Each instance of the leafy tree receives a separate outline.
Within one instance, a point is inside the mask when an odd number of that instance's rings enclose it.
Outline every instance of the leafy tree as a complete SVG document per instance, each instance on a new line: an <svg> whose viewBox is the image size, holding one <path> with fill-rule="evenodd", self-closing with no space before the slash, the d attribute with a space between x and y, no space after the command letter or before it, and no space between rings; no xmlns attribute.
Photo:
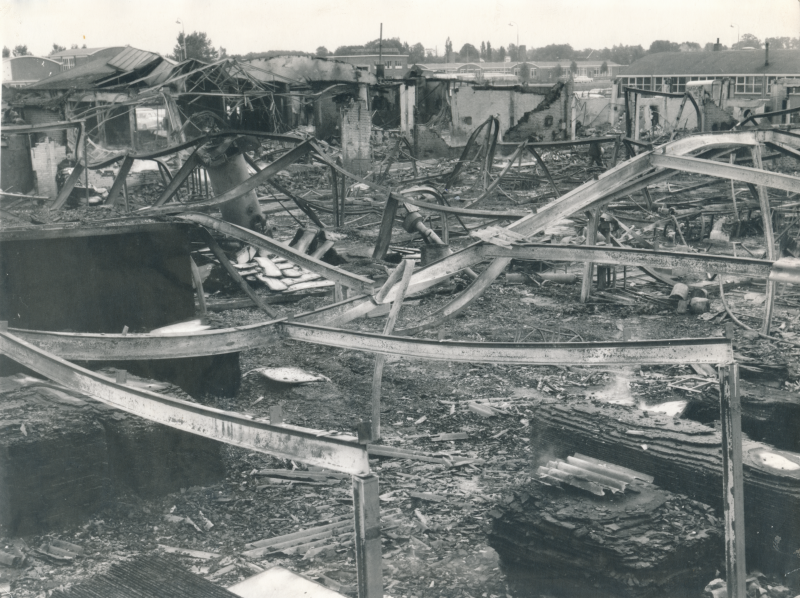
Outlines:
<svg viewBox="0 0 800 598"><path fill-rule="evenodd" d="M66 47L53 43L52 49L48 55L52 55L66 50ZM77 48L77 45L74 45L73 48Z"/></svg>
<svg viewBox="0 0 800 598"><path fill-rule="evenodd" d="M486 56L485 58L486 62L492 62L493 60L493 50L491 44L491 42L487 41L486 44Z"/></svg>
<svg viewBox="0 0 800 598"><path fill-rule="evenodd" d="M497 61L500 62L504 62L505 60L506 55L506 51L505 47L501 46L497 52Z"/></svg>
<svg viewBox="0 0 800 598"><path fill-rule="evenodd" d="M483 40L481 43L480 52L480 58L484 59L485 61L486 57L486 44Z"/></svg>
<svg viewBox="0 0 800 598"><path fill-rule="evenodd" d="M680 50L679 44L665 40L656 40L651 43L647 53L651 54L665 52L675 52Z"/></svg>
<svg viewBox="0 0 800 598"><path fill-rule="evenodd" d="M511 43L508 48L508 57L509 55L511 61L513 62L517 62L519 61L518 54L518 48L515 44Z"/></svg>
<svg viewBox="0 0 800 598"><path fill-rule="evenodd" d="M448 37L445 44L445 52L446 62L450 63L453 49L453 46L451 41L449 37Z"/></svg>
<svg viewBox="0 0 800 598"><path fill-rule="evenodd" d="M560 64L557 64L551 71L554 78L557 80L561 78L563 74L563 70Z"/></svg>
<svg viewBox="0 0 800 598"><path fill-rule="evenodd" d="M13 50L13 54L15 57L18 56L32 55L32 53L28 50L27 45L17 45Z"/></svg>
<svg viewBox="0 0 800 598"><path fill-rule="evenodd" d="M5 58L9 58L11 54L11 52L9 48L5 46L4 46L2 50L2 57Z"/></svg>
<svg viewBox="0 0 800 598"><path fill-rule="evenodd" d="M213 47L211 39L208 38L205 32L194 32L185 36L185 44L186 56L184 56L184 34L182 32L178 34L177 43L173 51L173 58L178 59L182 58L187 59L192 58L207 62L212 62L218 59L220 53Z"/></svg>
<svg viewBox="0 0 800 598"><path fill-rule="evenodd" d="M321 57L325 57L329 55L330 53L326 47L325 46L321 46L316 49L315 55Z"/></svg>
<svg viewBox="0 0 800 598"><path fill-rule="evenodd" d="M411 64L422 62L425 58L425 50L424 46L420 43L415 43L410 49L408 61Z"/></svg>
<svg viewBox="0 0 800 598"><path fill-rule="evenodd" d="M688 51L698 51L702 50L702 48L699 43L695 42L684 42L678 47L682 48L685 46L687 47Z"/></svg>
<svg viewBox="0 0 800 598"><path fill-rule="evenodd" d="M458 54L459 61L464 62L469 62L478 61L479 57L479 50L469 43L465 43L462 47Z"/></svg>
<svg viewBox="0 0 800 598"><path fill-rule="evenodd" d="M640 45L635 46L615 45L612 49L609 57L612 61L622 65L629 65L644 56L645 52L642 46Z"/></svg>
<svg viewBox="0 0 800 598"><path fill-rule="evenodd" d="M560 59L572 59L575 53L575 52L570 44L550 44L550 45L534 49L532 58L533 60L550 61L554 61Z"/></svg>
<svg viewBox="0 0 800 598"><path fill-rule="evenodd" d="M758 39L755 35L748 33L743 34L738 42L732 45L732 49L736 50L740 50L746 48L755 48L759 49L763 47L763 45L759 38Z"/></svg>
<svg viewBox="0 0 800 598"><path fill-rule="evenodd" d="M780 37L771 37L764 40L769 43L771 49L781 50L800 49L800 38Z"/></svg>
<svg viewBox="0 0 800 598"><path fill-rule="evenodd" d="M220 46L219 53L219 57L220 59L229 57L228 56L228 54L226 48Z"/></svg>
<svg viewBox="0 0 800 598"><path fill-rule="evenodd" d="M607 61L603 61L600 68L600 74L607 74L609 70L608 66Z"/></svg>
<svg viewBox="0 0 800 598"><path fill-rule="evenodd" d="M575 74L576 74L578 70L578 66L576 62L573 60L571 63L569 68L572 73Z"/></svg>

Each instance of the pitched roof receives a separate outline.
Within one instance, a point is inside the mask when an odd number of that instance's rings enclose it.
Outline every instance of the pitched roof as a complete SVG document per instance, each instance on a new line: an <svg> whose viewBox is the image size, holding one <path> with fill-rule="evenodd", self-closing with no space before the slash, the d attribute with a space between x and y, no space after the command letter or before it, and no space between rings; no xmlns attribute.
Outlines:
<svg viewBox="0 0 800 598"><path fill-rule="evenodd" d="M725 75L748 74L800 74L800 50L769 50L769 65L765 67L765 50L729 50L729 51L665 52L647 55L632 64L622 72L622 76L637 75Z"/></svg>
<svg viewBox="0 0 800 598"><path fill-rule="evenodd" d="M55 74L27 87L26 89L89 89L102 79L113 75L126 73L161 58L158 54L136 49L129 46L122 49L108 60L98 59Z"/></svg>
<svg viewBox="0 0 800 598"><path fill-rule="evenodd" d="M109 48L107 47L100 47L96 48L75 48L54 53L50 54L49 57L55 59L77 56L89 56L99 51L104 50Z"/></svg>

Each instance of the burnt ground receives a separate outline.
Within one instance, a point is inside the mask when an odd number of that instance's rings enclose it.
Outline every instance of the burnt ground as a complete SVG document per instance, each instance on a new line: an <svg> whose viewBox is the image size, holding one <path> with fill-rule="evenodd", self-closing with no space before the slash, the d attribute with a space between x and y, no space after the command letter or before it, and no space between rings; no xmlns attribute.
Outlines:
<svg viewBox="0 0 800 598"><path fill-rule="evenodd" d="M551 589L513 586L487 540L496 504L513 500L511 490L529 480L538 463L533 463L529 426L533 408L542 397L583 396L650 406L686 400L691 393L668 385L694 372L689 366L641 368L530 367L439 362L388 358L383 377L383 444L421 451L446 459L444 463L376 458L370 463L380 478L381 506L391 524L383 533L385 594L398 597L529 597L549 595ZM226 587L267 567L280 564L353 596L355 591L355 565L347 534L304 555L273 554L251 559L242 556L246 543L301 530L353 511L349 480L308 483L288 482L258 476L258 470L305 466L225 446L227 476L223 482L209 487L192 487L153 501L128 495L81 526L3 542L29 552L28 564L20 569L0 568L0 588L22 598L37 597L106 569L110 564L166 545L214 553L207 559L180 557L190 569ZM625 329L633 339L722 336L725 328L719 297L710 286L711 313L677 315L668 288L629 267L625 287L643 294L623 303L609 298L579 303L581 264L566 267L579 275L576 284L537 283L511 284L502 276L460 316L419 337L482 341L621 341ZM266 418L271 406L281 404L286 422L318 429L352 432L359 421L368 419L374 355L277 339L275 345L241 354L241 372L267 366L296 366L330 380L302 386L271 387L255 374L246 376L236 397L202 397L208 405ZM758 339L736 327L734 348L764 385L797 391L799 348ZM343 267L379 280L394 265L369 259L380 213L369 209L338 231L345 237L335 245L348 262ZM444 284L404 304L396 328L412 325L450 300L469 280L457 276L454 284ZM727 296L740 319L758 327L764 283L741 281ZM544 184L529 185L522 181L479 207L511 208L545 203L552 195ZM775 305L774 328L793 341L800 316L797 291L786 285ZM555 153L548 157L564 188L591 178L585 158ZM87 555L72 562L53 561L33 550L52 537L83 546ZM261 322L265 316L256 309L237 309L211 314L210 322L221 327ZM276 238L290 239L298 225L288 216L276 213L269 216ZM307 297L298 303L275 306L283 315L324 306L331 297ZM296 191L326 188L317 180L299 173L284 176ZM467 409L467 402L491 398L499 413L489 419ZM384 318L358 320L347 326L363 331L382 332ZM741 239L753 254L763 250L763 240L754 227ZM567 222L554 236L580 239L583 222ZM467 439L436 442L430 436L445 432L466 432ZM409 248L420 245L396 228L394 241ZM532 273L541 267L514 263L512 269ZM190 518L192 522L171 523L164 515ZM240 296L224 289L209 299ZM699 190L692 197L713 197L709 190ZM677 184L687 186L698 179L687 176ZM452 241L454 248L468 244L464 237ZM214 527L203 529L206 518Z"/></svg>

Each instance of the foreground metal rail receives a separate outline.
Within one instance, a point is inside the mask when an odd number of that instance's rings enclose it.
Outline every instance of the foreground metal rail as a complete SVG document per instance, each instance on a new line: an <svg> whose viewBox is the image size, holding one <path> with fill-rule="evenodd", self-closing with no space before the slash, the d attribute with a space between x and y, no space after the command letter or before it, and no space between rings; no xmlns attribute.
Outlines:
<svg viewBox="0 0 800 598"><path fill-rule="evenodd" d="M368 456L364 446L358 444L355 439L321 438L315 430L286 425L274 425L249 419L243 416L120 384L104 376L80 367L24 341L6 331L0 330L0 351L15 361L68 388L88 395L106 404L152 421L195 434L244 448L288 459L297 459L307 463L354 475L369 474Z"/></svg>
<svg viewBox="0 0 800 598"><path fill-rule="evenodd" d="M491 343L431 340L389 336L285 321L278 326L288 339L341 348L414 358L460 362L538 365L588 364L684 364L688 362L714 364L730 362L733 356L730 340L722 338L681 339L650 341L558 343Z"/></svg>
<svg viewBox="0 0 800 598"><path fill-rule="evenodd" d="M698 273L715 273L767 278L777 261L716 255L660 251L626 248L618 248L581 245L527 244L507 247L492 245L483 245L483 254L488 258L499 258L504 257L523 260L536 260L578 262L590 262L607 265L619 265L658 268L679 268Z"/></svg>

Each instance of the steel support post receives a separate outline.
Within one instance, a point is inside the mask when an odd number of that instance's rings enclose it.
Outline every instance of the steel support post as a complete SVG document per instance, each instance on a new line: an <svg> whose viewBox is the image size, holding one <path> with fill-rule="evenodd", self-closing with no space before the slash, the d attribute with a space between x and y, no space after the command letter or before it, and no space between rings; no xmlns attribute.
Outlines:
<svg viewBox="0 0 800 598"><path fill-rule="evenodd" d="M744 523L744 500L742 460L741 408L738 385L738 364L731 363L720 368L720 404L722 431L724 514L726 558L727 592L728 598L746 598L745 528Z"/></svg>
<svg viewBox="0 0 800 598"><path fill-rule="evenodd" d="M377 476L373 474L361 476L353 476L353 491L355 530L355 556L357 572L358 592L358 598L383 598L380 514L379 493L379 481Z"/></svg>
<svg viewBox="0 0 800 598"><path fill-rule="evenodd" d="M580 299L581 303L585 303L588 299L590 295L594 269L594 262L585 262L583 276ZM599 224L601 210L599 207L591 210L591 217L587 225L586 242L587 247L595 244L597 231Z"/></svg>
<svg viewBox="0 0 800 598"><path fill-rule="evenodd" d="M771 260L776 260L775 242L772 224L772 216L767 189L762 185L758 185L757 190L763 226L765 244L767 248L767 258ZM766 287L765 291L766 295L764 318L761 331L764 334L769 335L774 305L776 285L774 281L768 279L766 283ZM751 147L751 153L754 167L758 169L763 169L762 155L761 144Z"/></svg>

